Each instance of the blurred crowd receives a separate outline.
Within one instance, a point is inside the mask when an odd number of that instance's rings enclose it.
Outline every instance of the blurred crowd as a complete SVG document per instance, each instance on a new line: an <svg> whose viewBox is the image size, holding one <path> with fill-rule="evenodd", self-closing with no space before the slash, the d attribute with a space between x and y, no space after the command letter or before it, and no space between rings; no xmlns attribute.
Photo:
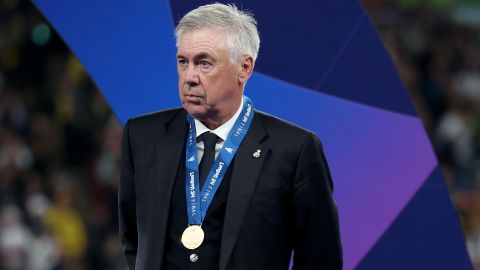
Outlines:
<svg viewBox="0 0 480 270"><path fill-rule="evenodd" d="M469 252L476 269L480 269L480 1L405 1L364 0L363 3L367 8L370 17L375 25L392 57L431 139L444 176L450 190L452 200L461 219Z"/></svg>
<svg viewBox="0 0 480 270"><path fill-rule="evenodd" d="M103 98L80 64L30 1L5 0L0 3L0 269L10 270L91 269L125 269L121 246L117 236L116 191L119 174L119 163L122 128ZM362 0L393 59L431 138L454 202L462 221L468 249L476 266L480 270L480 11L480 4L458 1L455 5L446 0L438 1L414 1Z"/></svg>
<svg viewBox="0 0 480 270"><path fill-rule="evenodd" d="M91 81L81 65L46 22L30 1L5 0L0 2L0 270L40 270L125 269L121 246L117 234L116 192L119 175L119 164L122 127L110 110L104 99Z"/></svg>

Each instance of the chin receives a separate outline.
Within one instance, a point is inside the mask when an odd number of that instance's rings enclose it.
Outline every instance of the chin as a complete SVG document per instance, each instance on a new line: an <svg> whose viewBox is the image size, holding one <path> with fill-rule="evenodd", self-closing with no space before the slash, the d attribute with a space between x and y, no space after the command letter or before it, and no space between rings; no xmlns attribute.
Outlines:
<svg viewBox="0 0 480 270"><path fill-rule="evenodd" d="M207 110L205 108L191 104L183 104L184 109L192 116L197 119L200 120L204 119L207 114Z"/></svg>

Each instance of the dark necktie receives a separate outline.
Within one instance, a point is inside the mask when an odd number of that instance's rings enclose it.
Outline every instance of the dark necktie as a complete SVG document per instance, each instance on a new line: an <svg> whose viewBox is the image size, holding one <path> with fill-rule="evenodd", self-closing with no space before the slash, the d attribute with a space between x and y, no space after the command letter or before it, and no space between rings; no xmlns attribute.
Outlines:
<svg viewBox="0 0 480 270"><path fill-rule="evenodd" d="M204 145L204 153L199 167L200 181L200 189L202 188L206 178L214 162L215 158L215 147L217 139L218 138L214 133L210 132L206 132L201 135Z"/></svg>

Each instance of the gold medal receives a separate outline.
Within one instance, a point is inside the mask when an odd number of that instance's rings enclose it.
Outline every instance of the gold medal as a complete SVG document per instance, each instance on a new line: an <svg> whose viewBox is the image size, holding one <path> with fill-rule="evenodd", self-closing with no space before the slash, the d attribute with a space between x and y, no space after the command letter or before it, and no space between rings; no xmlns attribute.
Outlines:
<svg viewBox="0 0 480 270"><path fill-rule="evenodd" d="M204 239L204 233L200 225L191 225L185 229L182 235L181 240L182 244L188 249L195 249L199 247L202 243Z"/></svg>

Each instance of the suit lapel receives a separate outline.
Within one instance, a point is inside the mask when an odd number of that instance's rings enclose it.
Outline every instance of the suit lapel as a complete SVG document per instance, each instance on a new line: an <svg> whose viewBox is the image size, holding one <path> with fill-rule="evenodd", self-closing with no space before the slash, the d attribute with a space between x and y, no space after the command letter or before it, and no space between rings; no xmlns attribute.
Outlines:
<svg viewBox="0 0 480 270"><path fill-rule="evenodd" d="M264 159L270 149L260 143L267 135L264 128L259 114L255 114L250 128L247 134L237 152L233 162L231 181L228 197L221 243L220 260L220 270L226 269L227 264L236 242L243 220L256 186L257 181L263 165Z"/></svg>
<svg viewBox="0 0 480 270"><path fill-rule="evenodd" d="M167 228L168 224L167 224L174 184L182 155L183 145L184 147L187 129L186 112L183 110L170 121L165 124L165 128L163 136L159 136L157 145L156 146L156 158L155 179L157 184L156 186L158 203L156 204L159 208L157 212L157 220L156 224L159 224L158 228L154 228L158 231L160 247L159 247L158 254L162 254L159 260L159 265L162 265L164 251L166 239Z"/></svg>

